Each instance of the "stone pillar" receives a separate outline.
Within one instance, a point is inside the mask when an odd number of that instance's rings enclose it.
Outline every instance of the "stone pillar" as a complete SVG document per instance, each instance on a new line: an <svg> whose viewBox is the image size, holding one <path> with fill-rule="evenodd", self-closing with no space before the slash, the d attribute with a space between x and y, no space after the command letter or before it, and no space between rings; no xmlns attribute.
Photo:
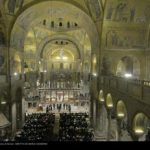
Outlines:
<svg viewBox="0 0 150 150"><path fill-rule="evenodd" d="M96 100L96 129L99 130L100 124L100 104L98 100Z"/></svg>
<svg viewBox="0 0 150 150"><path fill-rule="evenodd" d="M89 114L91 126L93 127L93 99L91 97L90 106L90 112L89 110L90 114L89 112L90 116Z"/></svg>
<svg viewBox="0 0 150 150"><path fill-rule="evenodd" d="M117 122L117 129L118 135L117 133L118 137L117 135L117 141L121 141L121 124L122 120L120 119L118 119Z"/></svg>
<svg viewBox="0 0 150 150"><path fill-rule="evenodd" d="M64 99L65 91L63 91L63 101L64 103Z"/></svg>
<svg viewBox="0 0 150 150"><path fill-rule="evenodd" d="M97 118L96 113L96 100L94 100L93 103L93 127L96 128L96 116Z"/></svg>
<svg viewBox="0 0 150 150"><path fill-rule="evenodd" d="M100 113L99 120L99 128L98 129L101 135L106 136L107 132L108 123L107 112L105 107L104 104L100 104L99 109L100 110L99 113Z"/></svg>
<svg viewBox="0 0 150 150"><path fill-rule="evenodd" d="M22 127L25 121L25 115L26 111L25 113L26 108L24 107L26 107L25 102L24 96L22 99Z"/></svg>
<svg viewBox="0 0 150 150"><path fill-rule="evenodd" d="M108 123L107 136L107 141L110 141L111 129L111 110L108 110Z"/></svg>
<svg viewBox="0 0 150 150"><path fill-rule="evenodd" d="M12 136L14 136L16 132L16 103L15 101L12 105Z"/></svg>

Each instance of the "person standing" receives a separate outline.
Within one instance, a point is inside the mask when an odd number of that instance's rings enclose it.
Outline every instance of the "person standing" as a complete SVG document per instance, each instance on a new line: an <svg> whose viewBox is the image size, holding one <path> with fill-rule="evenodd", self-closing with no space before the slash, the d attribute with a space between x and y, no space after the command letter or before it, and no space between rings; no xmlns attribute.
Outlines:
<svg viewBox="0 0 150 150"><path fill-rule="evenodd" d="M71 113L71 105L69 105L69 113Z"/></svg>

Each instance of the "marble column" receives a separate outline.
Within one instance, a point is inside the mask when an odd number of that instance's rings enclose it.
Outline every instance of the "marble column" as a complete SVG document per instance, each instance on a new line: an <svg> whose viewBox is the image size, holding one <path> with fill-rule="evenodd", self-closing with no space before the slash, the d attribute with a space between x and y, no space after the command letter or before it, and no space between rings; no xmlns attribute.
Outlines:
<svg viewBox="0 0 150 150"><path fill-rule="evenodd" d="M25 109L26 104L25 106L25 100L23 96L22 101L22 127L25 121L25 113L26 107Z"/></svg>
<svg viewBox="0 0 150 150"><path fill-rule="evenodd" d="M14 136L16 132L16 118L17 120L16 115L16 103L15 101L12 105L12 136Z"/></svg>
<svg viewBox="0 0 150 150"><path fill-rule="evenodd" d="M110 138L111 134L111 110L108 110L108 124L107 128L108 126L107 133L107 141L110 141L111 137Z"/></svg>
<svg viewBox="0 0 150 150"><path fill-rule="evenodd" d="M96 100L94 100L93 103L93 127L96 128Z"/></svg>

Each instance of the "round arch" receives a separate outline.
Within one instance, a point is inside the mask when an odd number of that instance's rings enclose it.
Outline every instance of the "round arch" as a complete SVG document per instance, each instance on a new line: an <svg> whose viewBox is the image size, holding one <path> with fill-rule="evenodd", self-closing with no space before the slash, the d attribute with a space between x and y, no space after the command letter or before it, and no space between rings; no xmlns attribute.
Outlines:
<svg viewBox="0 0 150 150"><path fill-rule="evenodd" d="M61 34L57 35L54 35L50 37L45 37L47 38L43 39L39 46L38 51L37 49L38 58L43 58L43 52L47 44L48 44L56 40L62 40L62 39L72 43L76 47L79 58L80 59L81 58L83 54L82 53L82 47L78 41L72 37L68 35L64 34L59 35Z"/></svg>
<svg viewBox="0 0 150 150"><path fill-rule="evenodd" d="M22 64L21 60L21 56L17 53L15 53L13 59L12 61L11 59L12 63L11 61L12 69L12 73L21 73L21 62Z"/></svg>
<svg viewBox="0 0 150 150"><path fill-rule="evenodd" d="M113 106L114 106L112 97L111 93L108 93L106 97L106 104L107 108L113 108Z"/></svg>
<svg viewBox="0 0 150 150"><path fill-rule="evenodd" d="M104 93L103 90L100 90L99 93L99 100L100 102L104 102L105 101L104 97Z"/></svg>
<svg viewBox="0 0 150 150"><path fill-rule="evenodd" d="M41 16L45 17L46 16L54 15L58 17L59 17L60 11L63 12L60 14L67 15L68 15L69 18L75 18L81 28L84 28L87 33L89 37L91 42L92 52L95 53L99 52L99 37L97 29L93 21L90 16L89 16L82 10L74 5L67 2L53 1L40 1L40 2L30 6L29 8L24 9L21 14L17 15L17 17L13 24L11 32L11 36L10 45L14 45L11 43L13 42L12 37L13 39L13 33L15 37L16 29L16 28L21 30L17 30L18 34L17 32L18 36L20 33L20 40L24 40L26 35L25 32L26 31L27 31L33 21L38 20L39 22L38 18ZM54 10L56 10L59 8L59 13L54 12ZM39 7L41 11L42 9L43 11L44 12L39 12ZM50 9L49 6L52 6ZM59 7L61 6L63 6L64 7ZM88 25L87 23L88 21ZM70 12L72 13L69 13Z"/></svg>
<svg viewBox="0 0 150 150"><path fill-rule="evenodd" d="M119 118L123 119L127 117L127 111L125 103L124 104L123 100L119 100L117 103L116 110L117 114L116 112L118 118Z"/></svg>
<svg viewBox="0 0 150 150"><path fill-rule="evenodd" d="M147 128L149 125L149 120L148 115L147 117L144 113L140 112L141 113L137 113L134 118L133 121L132 128L135 135L139 137L145 134L146 134L148 129Z"/></svg>
<svg viewBox="0 0 150 150"><path fill-rule="evenodd" d="M133 78L139 78L140 76L140 63L137 57L133 56L123 56L118 62L116 69L116 74L117 76L126 77L126 75L132 75Z"/></svg>
<svg viewBox="0 0 150 150"><path fill-rule="evenodd" d="M11 34L11 31L17 19L20 15L21 14L27 9L30 7L31 7L42 2L44 2L51 1L49 2L58 1L56 0L39 0L37 1L32 1L26 4L21 8L23 9L20 9L16 12L14 17L16 18L12 21L12 22L9 28L9 32L7 32ZM75 6L76 7L77 7L83 11L88 15L89 13L86 9L77 2L75 1L68 1L66 2L66 0L62 0L60 1L68 3ZM3 4L5 7L6 3L6 0L3 0ZM5 12L6 13L8 13L6 9ZM10 35L9 36L10 38Z"/></svg>

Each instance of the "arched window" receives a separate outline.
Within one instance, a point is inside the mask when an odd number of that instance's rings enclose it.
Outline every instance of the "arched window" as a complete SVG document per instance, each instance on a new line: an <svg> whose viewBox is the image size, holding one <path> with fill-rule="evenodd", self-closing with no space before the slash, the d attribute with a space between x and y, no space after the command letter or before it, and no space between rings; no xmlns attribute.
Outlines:
<svg viewBox="0 0 150 150"><path fill-rule="evenodd" d="M54 28L54 21L51 22L51 27Z"/></svg>
<svg viewBox="0 0 150 150"><path fill-rule="evenodd" d="M59 25L61 28L63 26L62 22L60 22Z"/></svg>
<svg viewBox="0 0 150 150"><path fill-rule="evenodd" d="M67 22L67 27L70 28L70 22Z"/></svg>
<svg viewBox="0 0 150 150"><path fill-rule="evenodd" d="M43 23L43 25L46 25L46 20L44 18Z"/></svg>

